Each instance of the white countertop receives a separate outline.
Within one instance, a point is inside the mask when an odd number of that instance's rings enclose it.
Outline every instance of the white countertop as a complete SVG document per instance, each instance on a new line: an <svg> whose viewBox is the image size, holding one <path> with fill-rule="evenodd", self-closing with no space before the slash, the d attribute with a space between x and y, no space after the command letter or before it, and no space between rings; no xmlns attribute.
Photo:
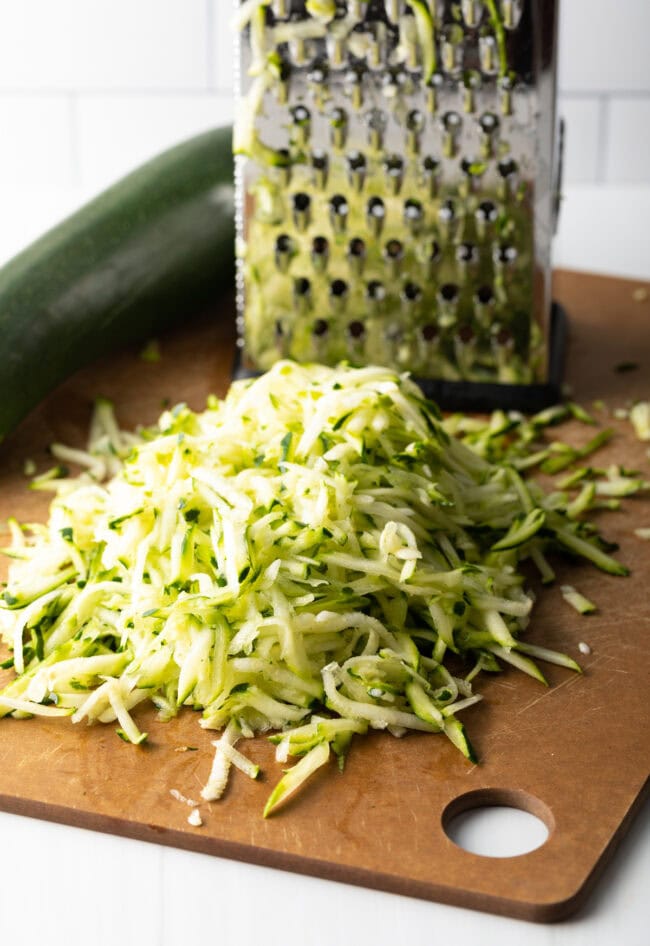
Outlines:
<svg viewBox="0 0 650 946"><path fill-rule="evenodd" d="M235 946L321 946L359 944L398 946L408 943L452 943L456 946L556 946L606 946L624 941L625 946L649 946L647 879L650 875L650 807L646 804L585 907L569 921L551 925L537 925L369 890L0 813L0 938L15 946L64 946L86 940L97 946L170 946L203 942ZM646 235L650 216L650 188L582 186L567 190L553 259L558 266L650 279L650 241ZM5 260L91 195L71 190L33 195L14 194L3 201L3 223L0 233L0 262Z"/></svg>

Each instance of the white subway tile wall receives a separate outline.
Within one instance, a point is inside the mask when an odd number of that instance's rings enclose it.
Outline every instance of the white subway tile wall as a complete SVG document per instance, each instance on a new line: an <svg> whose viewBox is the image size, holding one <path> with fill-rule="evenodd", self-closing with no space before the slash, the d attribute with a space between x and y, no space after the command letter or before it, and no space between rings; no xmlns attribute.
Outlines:
<svg viewBox="0 0 650 946"><path fill-rule="evenodd" d="M127 96L111 94L80 97L77 106L77 133L79 166L83 185L101 187L109 183L146 159L185 138L205 130L218 123L232 122L233 116L232 97L227 93L207 93L201 94L165 93L161 95L134 93Z"/></svg>
<svg viewBox="0 0 650 946"><path fill-rule="evenodd" d="M650 175L650 97L636 98L626 98L612 97L608 103L608 134L605 141L604 164L604 173L608 179L615 179L623 183L641 183L648 182Z"/></svg>
<svg viewBox="0 0 650 946"><path fill-rule="evenodd" d="M102 186L169 144L204 128L233 120L230 20L231 0L2 0L0 7L0 124L4 145L0 157L0 195L3 191ZM650 0L562 0L560 23L559 112L567 119L566 183L650 183L649 137L650 121Z"/></svg>

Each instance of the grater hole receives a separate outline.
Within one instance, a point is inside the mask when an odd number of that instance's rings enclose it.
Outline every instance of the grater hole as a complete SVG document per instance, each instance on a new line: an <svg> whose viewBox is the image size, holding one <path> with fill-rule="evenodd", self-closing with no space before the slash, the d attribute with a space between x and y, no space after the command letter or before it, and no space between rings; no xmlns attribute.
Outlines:
<svg viewBox="0 0 650 946"><path fill-rule="evenodd" d="M494 247L493 254L493 260L496 265L501 266L511 266L516 262L518 254L515 246L511 244L498 244Z"/></svg>
<svg viewBox="0 0 650 946"><path fill-rule="evenodd" d="M457 336L459 342L464 345L468 345L475 341L475 333L471 325L465 324L458 329Z"/></svg>
<svg viewBox="0 0 650 946"><path fill-rule="evenodd" d="M493 76L497 74L499 70L499 55L496 37L490 32L488 27L488 31L483 31L479 37L479 59L481 70L486 76Z"/></svg>
<svg viewBox="0 0 650 946"><path fill-rule="evenodd" d="M482 82L481 73L474 69L468 69L463 74L463 85L465 89L472 92L476 92L480 89Z"/></svg>
<svg viewBox="0 0 650 946"><path fill-rule="evenodd" d="M316 320L313 326L312 331L313 336L320 339L327 335L329 330L329 326L327 321L321 318Z"/></svg>
<svg viewBox="0 0 650 946"><path fill-rule="evenodd" d="M353 99L359 93L359 88L362 84L365 71L364 66L360 63L357 63L346 70L343 79L344 87L346 91Z"/></svg>
<svg viewBox="0 0 650 946"><path fill-rule="evenodd" d="M490 286L482 285L476 291L475 296L475 300L479 305L484 306L491 305L494 301L494 294L492 289Z"/></svg>
<svg viewBox="0 0 650 946"><path fill-rule="evenodd" d="M449 223L455 220L457 215L456 210L456 205L454 201L450 199L447 199L441 203L438 212L439 220L444 223Z"/></svg>
<svg viewBox="0 0 650 946"><path fill-rule="evenodd" d="M299 192L293 195L292 199L293 219L295 227L300 231L305 230L309 225L311 217L311 199L309 195L304 192Z"/></svg>
<svg viewBox="0 0 650 946"><path fill-rule="evenodd" d="M509 30L515 30L519 24L523 11L523 4L522 0L501 0L501 12L504 27Z"/></svg>
<svg viewBox="0 0 650 946"><path fill-rule="evenodd" d="M382 199L378 197L371 197L367 203L366 212L367 224L372 233L377 237L380 233L384 223L386 211L384 203Z"/></svg>
<svg viewBox="0 0 650 946"><path fill-rule="evenodd" d="M349 153L346 158L349 169L356 171L363 169L365 170L367 164L366 159L362 152L356 150Z"/></svg>
<svg viewBox="0 0 650 946"><path fill-rule="evenodd" d="M510 75L504 75L499 80L498 87L500 95L500 108L503 115L508 116L512 115L513 107L513 94L515 87L515 83L514 78Z"/></svg>
<svg viewBox="0 0 650 946"><path fill-rule="evenodd" d="M309 138L311 131L311 112L303 105L298 105L291 109L291 114L293 125L293 132L294 144L300 146L305 144Z"/></svg>
<svg viewBox="0 0 650 946"><path fill-rule="evenodd" d="M290 58L296 66L304 66L313 58L314 50L314 45L312 40L299 36L289 40L288 49Z"/></svg>
<svg viewBox="0 0 650 946"><path fill-rule="evenodd" d="M493 112L486 112L479 118L479 124L481 135L481 148L482 152L486 157L492 155L495 145L495 140L498 134L499 128L499 119Z"/></svg>
<svg viewBox="0 0 650 946"><path fill-rule="evenodd" d="M326 267L329 256L329 241L323 236L317 236L312 240L311 251L311 257L312 263L317 271L321 271Z"/></svg>
<svg viewBox="0 0 650 946"><path fill-rule="evenodd" d="M383 168L387 181L388 186L391 193L397 194L401 187L404 171L404 161L402 157L396 154L393 154L386 157L383 163Z"/></svg>
<svg viewBox="0 0 650 946"><path fill-rule="evenodd" d="M392 239L385 244L384 251L384 256L387 260L396 261L403 259L403 244L398 239Z"/></svg>
<svg viewBox="0 0 650 946"><path fill-rule="evenodd" d="M278 80L282 83L286 83L290 79L292 70L291 65L285 58L280 57L274 67L277 73Z"/></svg>
<svg viewBox="0 0 650 946"><path fill-rule="evenodd" d="M275 245L274 255L276 267L282 272L286 272L290 264L292 258L295 254L295 245L289 234L281 234L276 238Z"/></svg>
<svg viewBox="0 0 650 946"><path fill-rule="evenodd" d="M402 289L402 300L406 303L416 303L422 298L422 289L416 284L412 282L407 282Z"/></svg>
<svg viewBox="0 0 650 946"><path fill-rule="evenodd" d="M477 220L484 223L494 223L498 216L498 210L496 205L491 201L482 201L476 209L475 214Z"/></svg>
<svg viewBox="0 0 650 946"><path fill-rule="evenodd" d="M499 175L505 180L509 179L515 176L518 171L518 164L511 158L498 162L497 168Z"/></svg>
<svg viewBox="0 0 650 946"><path fill-rule="evenodd" d="M384 284L377 280L372 280L367 284L366 291L367 299L373 302L380 302L384 300L386 296Z"/></svg>
<svg viewBox="0 0 650 946"><path fill-rule="evenodd" d="M311 162L312 168L322 171L327 169L328 165L328 157L325 151L318 149L312 152L311 157Z"/></svg>
<svg viewBox="0 0 650 946"><path fill-rule="evenodd" d="M382 75L381 80L384 95L389 99L393 98L401 92L406 90L409 84L409 78L405 70L400 66L392 66L385 71Z"/></svg>
<svg viewBox="0 0 650 946"><path fill-rule="evenodd" d="M288 253L292 252L293 248L293 242L290 236L286 234L282 234L277 237L276 242L276 251L283 253Z"/></svg>
<svg viewBox="0 0 650 946"><path fill-rule="evenodd" d="M461 170L466 177L478 179L483 175L487 169L484 161L476 158L464 158L461 162Z"/></svg>
<svg viewBox="0 0 650 946"><path fill-rule="evenodd" d="M359 341L365 336L366 332L364 324L360 320L356 320L349 323L347 330L350 338L355 341Z"/></svg>
<svg viewBox="0 0 650 946"><path fill-rule="evenodd" d="M459 287L453 283L445 283L440 288L439 293L442 300L447 303L453 303L458 300L459 292Z"/></svg>
<svg viewBox="0 0 650 946"><path fill-rule="evenodd" d="M316 186L321 189L325 187L327 182L329 167L329 159L327 153L321 149L316 149L311 153L310 160L313 180Z"/></svg>
<svg viewBox="0 0 650 946"><path fill-rule="evenodd" d="M387 175L397 175L403 173L404 165L404 160L398 155L394 154L387 157L384 161L384 170Z"/></svg>
<svg viewBox="0 0 650 946"><path fill-rule="evenodd" d="M443 33L441 47L441 58L444 71L450 74L454 75L461 71L463 63L464 49L464 33L462 27L457 23L447 25L444 29Z"/></svg>
<svg viewBox="0 0 650 946"><path fill-rule="evenodd" d="M421 167L421 171L424 184L428 189L430 197L435 197L437 193L441 168L440 161L429 155L422 160Z"/></svg>
<svg viewBox="0 0 650 946"><path fill-rule="evenodd" d="M367 61L370 68L376 70L385 65L386 43L386 26L384 22L375 21L367 25L368 47Z"/></svg>
<svg viewBox="0 0 650 946"><path fill-rule="evenodd" d="M319 59L312 64L308 73L308 82L317 86L323 86L327 83L329 75L329 68L326 61Z"/></svg>
<svg viewBox="0 0 650 946"><path fill-rule="evenodd" d="M305 277L296 277L293 282L293 289L294 303L301 314L305 314L311 307L311 282Z"/></svg>
<svg viewBox="0 0 650 946"><path fill-rule="evenodd" d="M454 134L458 134L462 126L462 119L459 113L453 110L445 113L442 118L442 124L445 131L450 132Z"/></svg>
<svg viewBox="0 0 650 946"><path fill-rule="evenodd" d="M431 156L425 156L422 161L422 169L425 175L426 176L437 175L440 171L440 162Z"/></svg>
<svg viewBox="0 0 650 946"><path fill-rule="evenodd" d="M334 107L330 114L330 126L331 140L334 147L343 147L347 136L348 122L348 116L346 110L340 107Z"/></svg>
<svg viewBox="0 0 650 946"><path fill-rule="evenodd" d="M418 133L418 134L422 132L424 128L425 122L424 116L421 111L414 109L408 113L406 121L406 128L410 131Z"/></svg>
<svg viewBox="0 0 650 946"><path fill-rule="evenodd" d="M410 198L405 201L404 208L404 219L406 224L412 229L418 229L424 218L424 210L420 201Z"/></svg>
<svg viewBox="0 0 650 946"><path fill-rule="evenodd" d="M297 277L294 281L294 293L297 298L304 298L310 295L311 287L310 281L305 277Z"/></svg>
<svg viewBox="0 0 650 946"><path fill-rule="evenodd" d="M364 258L366 251L365 243L362 239L357 237L351 240L348 247L348 256L355 258Z"/></svg>
<svg viewBox="0 0 650 946"><path fill-rule="evenodd" d="M419 110L415 109L409 112L406 119L406 139L408 149L412 152L417 152L420 148L420 139L424 128L425 122L423 114Z"/></svg>
<svg viewBox="0 0 650 946"><path fill-rule="evenodd" d="M439 105L440 93L444 83L444 78L440 72L434 72L425 87L426 95L426 102L427 110L434 115L438 110Z"/></svg>
<svg viewBox="0 0 650 946"><path fill-rule="evenodd" d="M504 326L498 328L494 335L494 341L499 347L506 348L512 347L514 343L513 335L510 329Z"/></svg>
<svg viewBox="0 0 650 946"><path fill-rule="evenodd" d="M359 191L362 188L365 178L367 166L367 162L363 153L357 150L348 153L346 159L348 179L352 187Z"/></svg>
<svg viewBox="0 0 650 946"><path fill-rule="evenodd" d="M475 244L468 242L464 242L459 244L456 250L456 258L459 263L469 265L477 263L479 255L478 250Z"/></svg>
<svg viewBox="0 0 650 946"><path fill-rule="evenodd" d="M334 217L345 218L349 211L349 207L347 199L343 194L336 194L331 197L329 202L330 212Z"/></svg>
<svg viewBox="0 0 650 946"><path fill-rule="evenodd" d="M432 323L428 323L421 327L420 333L423 340L428 343L432 343L437 339L439 335L439 331L436 325Z"/></svg>
<svg viewBox="0 0 650 946"><path fill-rule="evenodd" d="M366 114L366 121L368 136L368 140L371 147L378 149L382 146L383 138L385 132L387 121L385 113L381 110L377 108L373 108Z"/></svg>
<svg viewBox="0 0 650 946"><path fill-rule="evenodd" d="M479 125L482 131L487 135L493 135L499 129L499 119L493 112L486 112L481 115L479 119Z"/></svg>
<svg viewBox="0 0 650 946"><path fill-rule="evenodd" d="M330 198L329 204L331 225L336 232L340 232L345 229L346 224L349 211L349 206L346 197L340 194L336 194Z"/></svg>
<svg viewBox="0 0 650 946"><path fill-rule="evenodd" d="M457 152L458 148L458 141L462 127L462 119L458 112L452 111L448 111L443 116L441 121L443 132L442 150L444 155L449 158L454 156Z"/></svg>
<svg viewBox="0 0 650 946"><path fill-rule="evenodd" d="M311 113L304 105L300 104L291 109L291 113L294 124L304 127L309 125L311 118Z"/></svg>
<svg viewBox="0 0 650 946"><path fill-rule="evenodd" d="M348 285L343 279L335 279L330 283L329 292L329 297L330 305L333 311L338 313L343 311L347 302L348 292Z"/></svg>

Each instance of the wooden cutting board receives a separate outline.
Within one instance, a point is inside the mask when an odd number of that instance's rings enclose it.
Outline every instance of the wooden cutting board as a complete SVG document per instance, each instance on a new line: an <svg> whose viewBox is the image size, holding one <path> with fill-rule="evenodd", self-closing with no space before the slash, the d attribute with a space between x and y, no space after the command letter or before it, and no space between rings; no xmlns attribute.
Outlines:
<svg viewBox="0 0 650 946"><path fill-rule="evenodd" d="M170 788L197 799L211 764L210 738L191 711L164 725L147 712L137 718L150 734L150 744L139 749L121 743L110 726L76 727L64 720L0 720L0 808L14 812L405 894L535 920L552 920L567 915L583 901L643 800L650 771L650 603L650 544L634 537L633 528L650 524L650 498L626 501L623 511L602 517L605 535L620 542L620 558L634 570L631 579L611 578L583 565L570 568L570 581L601 605L597 615L578 617L562 600L558 586L546 591L537 604L527 639L569 652L582 661L584 676L550 666L548 690L516 671L483 681L484 702L464 716L481 761L473 767L442 736L410 735L399 741L379 732L355 743L343 775L332 764L278 815L266 821L261 818L263 804L280 771L265 739L254 740L245 750L263 769L264 777L255 783L236 771L223 801L201 806L202 828L187 824L188 807L170 795ZM200 408L211 390L223 395L228 383L232 355L231 304L227 302L208 321L161 340L162 361L147 365L132 351L80 372L42 404L0 450L0 522L12 513L27 521L45 517L48 498L28 491L21 469L27 456L46 469L48 442L82 443L88 423L91 399L100 392L112 398L124 426L155 420L164 397ZM610 410L650 394L650 284L644 299L631 282L562 272L555 277L556 298L566 306L572 325L567 377L581 403L602 397ZM515 858L485 858L462 851L444 834L450 815L476 805L506 803L529 810L543 819L551 832L544 846ZM628 422L606 418L618 433L600 459L640 468L650 475L647 447L634 439ZM592 430L575 425L562 435L584 443ZM637 370L617 374L614 365L635 361ZM581 657L578 642L588 642L592 654Z"/></svg>

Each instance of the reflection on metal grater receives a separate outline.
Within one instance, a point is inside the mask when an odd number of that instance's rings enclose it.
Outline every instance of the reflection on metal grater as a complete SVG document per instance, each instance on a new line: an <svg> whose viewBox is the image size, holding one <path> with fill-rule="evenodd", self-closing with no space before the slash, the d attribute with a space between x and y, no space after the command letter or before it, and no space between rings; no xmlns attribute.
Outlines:
<svg viewBox="0 0 650 946"><path fill-rule="evenodd" d="M351 0L347 3L330 0L252 0L236 5L238 18L240 91L235 139L238 185L240 343L245 367L263 371L281 356L303 361L377 363L413 372L420 380L533 387L547 381L551 323L550 244L557 214L558 140L555 115L556 0L410 0Z"/></svg>

